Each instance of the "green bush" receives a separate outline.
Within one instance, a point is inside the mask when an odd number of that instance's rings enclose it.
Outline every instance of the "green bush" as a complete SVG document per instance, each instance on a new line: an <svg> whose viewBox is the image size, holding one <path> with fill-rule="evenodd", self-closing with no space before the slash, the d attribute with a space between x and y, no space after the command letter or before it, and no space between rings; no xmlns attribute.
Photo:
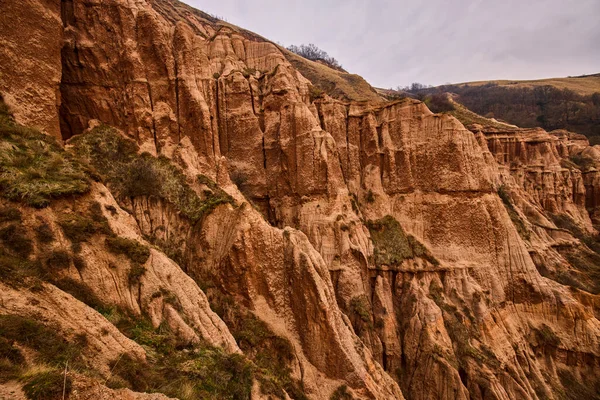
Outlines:
<svg viewBox="0 0 600 400"><path fill-rule="evenodd" d="M38 225L37 225L35 229L37 238L40 243L47 244L53 242L55 239L54 234L50 226L47 222L43 221Z"/></svg>
<svg viewBox="0 0 600 400"><path fill-rule="evenodd" d="M0 210L0 223L5 222L21 222L22 218L22 214L21 213L17 208L11 207L1 207Z"/></svg>
<svg viewBox="0 0 600 400"><path fill-rule="evenodd" d="M138 285L141 281L141 277L146 273L146 270L144 266L136 263L133 263L128 273L128 282L130 286Z"/></svg>
<svg viewBox="0 0 600 400"><path fill-rule="evenodd" d="M439 263L424 245L411 235L407 235L397 220L389 215L381 219L374 221L368 221L367 224L374 246L374 261L377 266L385 265L394 266L399 265L406 259L422 258L437 266Z"/></svg>
<svg viewBox="0 0 600 400"><path fill-rule="evenodd" d="M72 383L71 379L68 375L65 382L65 376L60 372L56 370L52 370L50 371L42 372L29 377L23 387L23 391L29 400L57 400L63 398L63 391L67 396L71 393L72 387Z"/></svg>
<svg viewBox="0 0 600 400"><path fill-rule="evenodd" d="M116 325L125 335L143 346L154 355L148 358L148 363L133 358L126 354L116 359L110 365L113 375L106 384L111 387L128 387L136 391L149 392L160 392L172 397L200 399L249 399L255 373L254 368L242 355L225 353L221 349L201 344L194 346L179 343L174 334L164 324L155 329L147 318L135 318L117 311L118 317L115 321Z"/></svg>
<svg viewBox="0 0 600 400"><path fill-rule="evenodd" d="M15 224L12 224L0 229L0 242L11 251L21 257L26 258L33 252L33 245L31 240L27 238L25 231L22 227Z"/></svg>
<svg viewBox="0 0 600 400"><path fill-rule="evenodd" d="M25 363L25 358L19 349L15 346L13 341L0 337L0 384L7 382L18 377L20 373L21 368Z"/></svg>
<svg viewBox="0 0 600 400"><path fill-rule="evenodd" d="M0 336L10 341L15 341L20 344L36 351L38 361L51 365L59 367L63 367L67 361L74 367L81 366L81 354L83 343L75 341L72 343L66 340L55 330L45 326L36 320L16 315L0 315Z"/></svg>
<svg viewBox="0 0 600 400"><path fill-rule="evenodd" d="M517 212L513 205L511 201L510 196L506 189L504 185L499 187L497 192L503 203L508 213L510 218L518 233L523 240L530 240L530 233L525 224Z"/></svg>
<svg viewBox="0 0 600 400"><path fill-rule="evenodd" d="M71 213L62 215L59 220L58 223L66 237L72 242L74 250L78 252L80 248L80 244L89 240L93 235L97 234L112 235L113 233L107 221L101 213L99 215L96 205L92 202L88 211L91 217L89 217L83 213Z"/></svg>
<svg viewBox="0 0 600 400"><path fill-rule="evenodd" d="M51 269L65 269L69 268L71 262L71 258L68 252L61 250L53 250L47 260L46 265Z"/></svg>
<svg viewBox="0 0 600 400"><path fill-rule="evenodd" d="M109 251L115 254L122 254L127 256L133 263L143 264L147 261L150 255L150 251L148 247L134 240L116 236L106 237L105 243Z"/></svg>
<svg viewBox="0 0 600 400"><path fill-rule="evenodd" d="M538 343L543 347L557 347L561 344L561 340L551 328L544 323L540 328L533 328L533 332L535 333Z"/></svg>
<svg viewBox="0 0 600 400"><path fill-rule="evenodd" d="M10 200L22 202L30 206L41 208L47 206L52 199L85 193L89 190L90 184L84 167L75 161L69 154L64 151L54 138L32 129L26 128L16 123L9 113L5 104L0 101L2 112L0 116L0 169L0 195Z"/></svg>
<svg viewBox="0 0 600 400"><path fill-rule="evenodd" d="M152 196L163 200L174 206L185 217L195 223L213 210L216 206L227 203L234 204L233 198L228 195L209 179L203 176L198 176L198 183L207 184L211 190L202 198L191 188L184 173L168 159L164 157L154 157L147 153L137 154L138 148L135 143L122 137L113 129L106 127L99 127L73 140L74 150L80 158L91 164L102 178L121 200L143 196Z"/></svg>
<svg viewBox="0 0 600 400"><path fill-rule="evenodd" d="M348 389L346 385L342 385L338 387L335 392L331 395L330 400L353 400L354 398L349 392L348 394Z"/></svg>
<svg viewBox="0 0 600 400"><path fill-rule="evenodd" d="M373 327L371 316L371 306L368 299L365 295L353 297L349 303L351 313L356 316L371 328Z"/></svg>

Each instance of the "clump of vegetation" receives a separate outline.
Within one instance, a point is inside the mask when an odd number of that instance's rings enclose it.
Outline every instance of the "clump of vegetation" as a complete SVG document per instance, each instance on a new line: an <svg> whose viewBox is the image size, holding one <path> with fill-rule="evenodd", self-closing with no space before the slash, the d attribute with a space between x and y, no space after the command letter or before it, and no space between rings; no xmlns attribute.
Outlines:
<svg viewBox="0 0 600 400"><path fill-rule="evenodd" d="M14 341L0 337L0 384L18 378L20 374L22 366L25 364L25 359L22 353L15 345Z"/></svg>
<svg viewBox="0 0 600 400"><path fill-rule="evenodd" d="M299 46L292 45L287 48L287 50L291 51L307 59L314 61L320 61L335 69L343 71L342 67L336 59L330 56L324 51L320 49L314 44L311 43L307 45L303 44Z"/></svg>
<svg viewBox="0 0 600 400"><path fill-rule="evenodd" d="M15 254L23 258L29 257L33 250L33 245L31 240L27 238L27 236L23 227L16 224L11 224L0 229L0 243Z"/></svg>
<svg viewBox="0 0 600 400"><path fill-rule="evenodd" d="M39 208L48 206L53 199L85 193L90 189L89 180L84 168L62 149L55 139L38 131L17 124L0 96L0 195L5 198Z"/></svg>
<svg viewBox="0 0 600 400"><path fill-rule="evenodd" d="M53 242L55 239L54 234L50 226L47 222L43 221L41 221L39 225L35 228L37 238L40 243L47 244Z"/></svg>
<svg viewBox="0 0 600 400"><path fill-rule="evenodd" d="M142 265L135 263L133 263L130 268L129 272L128 273L128 282L130 286L134 286L140 283L141 279L141 278L146 272L146 268Z"/></svg>
<svg viewBox="0 0 600 400"><path fill-rule="evenodd" d="M530 240L530 233L525 224L517 212L512 203L509 195L504 185L499 187L497 192L503 203L506 209L513 224L516 228L518 233L523 240Z"/></svg>
<svg viewBox="0 0 600 400"><path fill-rule="evenodd" d="M116 309L111 309L105 316L112 322L128 337L143 346L153 356L148 358L149 362L143 362L125 354L114 360L110 366L113 372L106 385L113 388L128 387L136 391L147 392L160 392L172 397L187 399L209 398L214 399L249 399L255 374L255 367L240 354L227 354L223 350L204 344L181 343L167 325L163 324L155 328L147 317L135 317Z"/></svg>
<svg viewBox="0 0 600 400"><path fill-rule="evenodd" d="M75 341L70 342L60 336L56 330L47 327L36 320L16 315L0 315L0 337L10 341L16 342L37 352L37 360L50 366L63 367L67 361L74 367L83 366L81 358L82 349L85 345L85 337L78 337Z"/></svg>
<svg viewBox="0 0 600 400"><path fill-rule="evenodd" d="M373 329L373 324L371 316L371 306L368 299L365 295L357 296L352 298L349 304L350 312L353 317L356 317L362 321L369 329Z"/></svg>
<svg viewBox="0 0 600 400"><path fill-rule="evenodd" d="M49 269L65 269L69 268L71 262L71 258L68 252L61 250L53 250L47 260L46 263Z"/></svg>
<svg viewBox="0 0 600 400"><path fill-rule="evenodd" d="M535 334L537 340L539 344L543 347L556 347L561 344L561 340L551 328L544 323L540 328L534 328L532 329Z"/></svg>
<svg viewBox="0 0 600 400"><path fill-rule="evenodd" d="M40 372L30 376L24 377L25 384L23 386L23 391L29 400L54 400L63 398L63 394L67 396L72 392L72 381L69 376L65 377L59 370L49 370L47 371Z"/></svg>
<svg viewBox="0 0 600 400"><path fill-rule="evenodd" d="M354 398L348 391L348 389L346 385L340 385L336 390L330 397L330 400L353 400Z"/></svg>
<svg viewBox="0 0 600 400"><path fill-rule="evenodd" d="M244 309L232 298L219 292L218 289L212 288L208 291L212 308L226 323L244 354L254 362L257 368L256 376L260 383L263 394L270 394L284 399L284 390L293 400L307 400L299 383L295 382L291 375L291 370L289 366L294 357L293 348L288 340L274 334L266 324L249 311Z"/></svg>
<svg viewBox="0 0 600 400"><path fill-rule="evenodd" d="M101 212L99 204L92 201L88 209L87 215L83 213L70 213L62 215L58 222L66 237L72 242L74 251L79 253L81 243L86 242L95 234L114 235L106 219Z"/></svg>
<svg viewBox="0 0 600 400"><path fill-rule="evenodd" d="M127 256L133 263L143 264L147 261L150 255L150 251L148 247L134 240L117 236L106 237L105 243L109 251L115 254L122 254Z"/></svg>
<svg viewBox="0 0 600 400"><path fill-rule="evenodd" d="M0 223L7 222L21 222L22 218L22 214L21 213L18 209L13 207L8 206L6 207L0 207Z"/></svg>
<svg viewBox="0 0 600 400"><path fill-rule="evenodd" d="M400 265L406 259L422 258L434 265L439 265L439 261L431 254L427 248L411 235L406 235L399 222L389 215L381 219L374 221L368 221L367 226L370 232L374 247L374 261L377 266L385 265L394 266Z"/></svg>
<svg viewBox="0 0 600 400"><path fill-rule="evenodd" d="M583 247L559 249L559 251L567 260L574 269L566 271L560 271L553 273L549 273L546 269L541 270L560 283L581 289L594 294L600 293L600 241L597 235L590 234L579 226L569 215L565 214L549 215L557 227L568 231L575 237L587 246L589 250Z"/></svg>
<svg viewBox="0 0 600 400"><path fill-rule="evenodd" d="M96 171L121 200L144 196L148 197L153 196L161 199L172 205L185 217L194 223L200 220L220 204L234 204L234 200L209 179L203 176L198 177L200 183L208 183L211 189L205 192L202 198L190 187L183 172L168 159L164 157L154 157L148 153L137 154L138 146L132 141L125 139L112 128L102 126L94 129L90 132L73 140L75 152L84 160L94 167Z"/></svg>

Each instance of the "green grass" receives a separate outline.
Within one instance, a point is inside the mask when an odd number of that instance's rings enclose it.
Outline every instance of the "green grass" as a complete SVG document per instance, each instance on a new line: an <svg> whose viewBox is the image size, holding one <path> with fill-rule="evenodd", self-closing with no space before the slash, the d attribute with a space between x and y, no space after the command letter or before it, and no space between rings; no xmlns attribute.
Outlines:
<svg viewBox="0 0 600 400"><path fill-rule="evenodd" d="M63 392L68 397L72 390L72 380L68 375L65 380L64 374L57 370L51 370L49 371L41 372L26 378L23 387L23 391L29 400L58 400L63 398Z"/></svg>
<svg viewBox="0 0 600 400"><path fill-rule="evenodd" d="M70 240L76 253L80 250L81 243L89 241L95 234L102 234L112 236L113 234L108 222L99 209L99 204L95 202L90 202L87 212L81 211L70 213L66 213L60 216L58 223L66 237Z"/></svg>
<svg viewBox="0 0 600 400"><path fill-rule="evenodd" d="M0 244L1 244L15 254L23 258L29 257L33 250L33 243L27 236L24 228L20 225L14 224L10 224L10 225L0 228Z"/></svg>
<svg viewBox="0 0 600 400"><path fill-rule="evenodd" d="M377 266L385 265L392 266L400 265L406 259L422 258L437 266L439 263L424 245L411 235L406 235L399 222L389 215L381 219L374 221L368 221L367 224L374 246L374 261Z"/></svg>
<svg viewBox="0 0 600 400"><path fill-rule="evenodd" d="M46 262L47 267L51 270L58 270L65 269L69 268L71 262L71 258L69 253L63 250L53 250L48 258Z"/></svg>
<svg viewBox="0 0 600 400"><path fill-rule="evenodd" d="M120 356L111 363L113 374L106 385L113 388L128 387L136 391L147 392L158 392L185 400L190 399L249 399L256 368L244 356L237 354L227 354L223 350L204 344L193 345L180 342L175 335L165 324L155 328L147 317L135 317L116 309L110 309L106 315L126 336L143 346L150 355L147 363L133 358L127 355Z"/></svg>
<svg viewBox="0 0 600 400"><path fill-rule="evenodd" d="M361 296L353 297L350 302L349 306L351 317L356 318L366 325L368 329L373 329L373 322L371 316L371 306L368 298L364 295Z"/></svg>
<svg viewBox="0 0 600 400"><path fill-rule="evenodd" d="M503 185L499 187L497 192L503 203L508 213L510 218L522 239L528 241L530 240L530 233L525 224L517 212L513 205L508 192Z"/></svg>
<svg viewBox="0 0 600 400"><path fill-rule="evenodd" d="M240 305L232 297L222 294L218 289L212 288L208 291L212 309L225 321L240 348L249 359L253 361L257 368L256 376L261 386L261 392L266 395L272 395L278 398L284 398L284 391L294 400L307 400L301 385L292 378L290 364L294 358L293 347L288 340L273 333L265 323Z"/></svg>
<svg viewBox="0 0 600 400"><path fill-rule="evenodd" d="M36 351L36 358L39 362L58 367L63 367L68 360L73 367L82 366L81 353L85 343L85 337L77 337L74 341L70 342L63 337L54 329L46 326L36 320L30 318L14 315L0 315L0 337L12 341Z"/></svg>
<svg viewBox="0 0 600 400"><path fill-rule="evenodd" d="M150 255L150 251L148 247L134 240L116 236L112 236L105 239L105 244L109 251L115 254L122 254L127 256L133 263L143 264L147 261Z"/></svg>
<svg viewBox="0 0 600 400"><path fill-rule="evenodd" d="M22 214L17 208L9 206L3 207L0 206L0 223L7 222L21 222L22 220Z"/></svg>
<svg viewBox="0 0 600 400"><path fill-rule="evenodd" d="M182 215L194 223L200 220L220 204L234 204L234 200L209 179L202 176L198 177L198 183L207 183L209 187L200 197L190 186L183 172L168 159L164 157L154 157L148 153L138 154L138 147L134 142L124 138L111 128L103 126L94 129L90 132L73 140L74 150L78 157L91 165L95 170L115 193L119 199L124 199L140 197L154 197L159 198L174 206Z"/></svg>
<svg viewBox="0 0 600 400"><path fill-rule="evenodd" d="M330 396L330 400L353 400L354 398L349 392L348 394L348 389L346 385L341 385L341 386L337 388L335 392Z"/></svg>
<svg viewBox="0 0 600 400"><path fill-rule="evenodd" d="M533 332L534 332L538 342L542 347L558 347L561 343L560 339L552 329L552 328L544 324L539 328L532 328Z"/></svg>
<svg viewBox="0 0 600 400"><path fill-rule="evenodd" d="M14 201L18 201L30 206L41 208L48 206L53 199L82 194L89 191L90 185L85 166L81 165L62 149L55 139L38 131L17 124L4 103L0 101L0 196Z"/></svg>

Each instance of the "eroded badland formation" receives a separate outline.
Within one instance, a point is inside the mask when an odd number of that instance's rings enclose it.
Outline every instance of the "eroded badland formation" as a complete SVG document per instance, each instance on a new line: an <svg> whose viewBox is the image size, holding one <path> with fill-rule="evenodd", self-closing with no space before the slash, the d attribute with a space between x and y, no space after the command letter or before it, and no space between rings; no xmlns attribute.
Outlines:
<svg viewBox="0 0 600 400"><path fill-rule="evenodd" d="M595 226L600 222L600 151L579 134L519 128L495 122L465 126L450 114L434 114L417 100L385 101L362 79L301 58L252 33L213 18L174 0L24 0L3 2L0 17L0 91L3 97L0 117L0 397L20 399L75 399L550 399L598 397L600 377L600 258Z"/></svg>

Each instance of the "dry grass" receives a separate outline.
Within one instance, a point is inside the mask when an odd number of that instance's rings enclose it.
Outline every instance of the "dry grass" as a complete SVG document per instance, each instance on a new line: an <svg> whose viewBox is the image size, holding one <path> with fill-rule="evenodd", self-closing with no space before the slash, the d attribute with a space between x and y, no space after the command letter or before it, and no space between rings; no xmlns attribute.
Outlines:
<svg viewBox="0 0 600 400"><path fill-rule="evenodd" d="M451 99L452 104L454 105L455 109L447 113L453 116L460 121L463 125L467 126L473 124L477 124L481 125L485 127L490 127L502 130L514 130L518 129L518 127L495 120L487 118L473 112L467 108L463 105Z"/></svg>
<svg viewBox="0 0 600 400"><path fill-rule="evenodd" d="M480 81L460 83L456 85L481 86L492 83L496 84L500 86L519 88L529 87L530 88L549 85L561 89L569 89L581 95L591 95L596 92L600 92L600 74L596 74L581 77L553 78L534 80L500 80Z"/></svg>
<svg viewBox="0 0 600 400"><path fill-rule="evenodd" d="M377 93L363 78L358 75L341 72L331 68L321 63L311 61L299 56L292 52L280 47L281 50L288 60L298 71L314 85L325 92L331 97L344 100L359 101L372 101L381 102L383 100Z"/></svg>

